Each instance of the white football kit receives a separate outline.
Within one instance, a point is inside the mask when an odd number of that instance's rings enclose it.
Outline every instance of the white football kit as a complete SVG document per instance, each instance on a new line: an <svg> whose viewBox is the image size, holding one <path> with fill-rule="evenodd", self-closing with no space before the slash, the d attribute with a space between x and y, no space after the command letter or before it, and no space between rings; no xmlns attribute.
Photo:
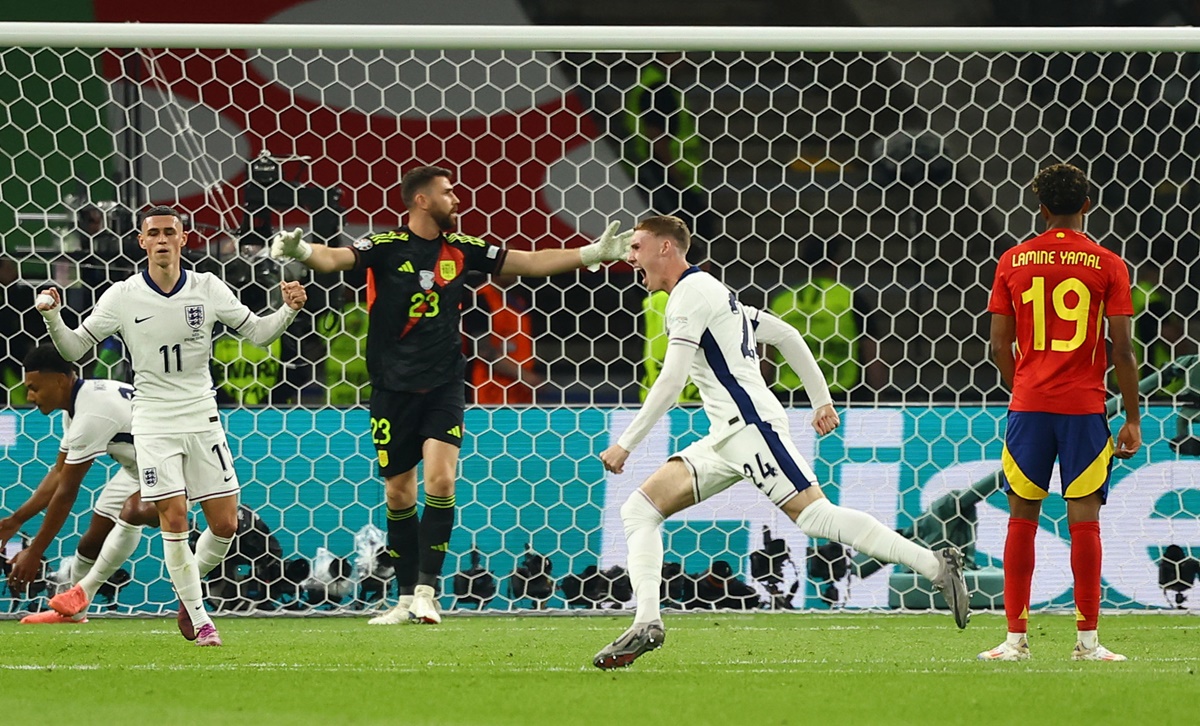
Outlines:
<svg viewBox="0 0 1200 726"><path fill-rule="evenodd" d="M73 414L63 411L63 434L59 450L64 453L66 464L76 464L89 462L106 453L121 466L102 488L94 502L92 511L116 522L127 499L139 490L138 471L131 425L133 387L121 382L99 379L78 379L71 393Z"/></svg>
<svg viewBox="0 0 1200 726"><path fill-rule="evenodd" d="M211 274L185 271L171 291L161 291L145 270L109 287L77 329L69 329L57 314L46 319L54 343L67 360L73 360L114 333L119 333L132 360L134 387L132 425L140 474L142 499L150 502L185 494L194 501L237 494L239 484L218 414L210 368L214 324L220 322L259 345L266 345L278 338L297 313L286 305L264 318L252 313L223 281Z"/></svg>
<svg viewBox="0 0 1200 726"><path fill-rule="evenodd" d="M686 346L692 362L687 373L697 387L711 425L708 434L676 454L693 472L696 501L703 501L740 480L749 480L779 506L817 481L813 471L791 442L785 410L766 385L759 368L757 327L769 317L772 324L787 325L757 309L740 303L732 291L711 275L693 267L686 271L669 295L665 315L668 340L668 361L674 346ZM638 415L617 442L629 452L635 448L673 400L654 395L653 389ZM828 402L828 389L814 392L814 408ZM769 335L763 342L773 343Z"/></svg>

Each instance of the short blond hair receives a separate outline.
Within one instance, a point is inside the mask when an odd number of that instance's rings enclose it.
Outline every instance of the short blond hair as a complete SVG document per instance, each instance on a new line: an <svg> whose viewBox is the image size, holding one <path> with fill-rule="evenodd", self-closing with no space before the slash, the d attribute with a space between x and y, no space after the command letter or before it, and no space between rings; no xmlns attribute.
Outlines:
<svg viewBox="0 0 1200 726"><path fill-rule="evenodd" d="M645 218L636 225L635 230L643 230L659 237L667 237L675 241L680 250L686 255L691 245L691 234L686 224L678 217L667 215L660 215Z"/></svg>

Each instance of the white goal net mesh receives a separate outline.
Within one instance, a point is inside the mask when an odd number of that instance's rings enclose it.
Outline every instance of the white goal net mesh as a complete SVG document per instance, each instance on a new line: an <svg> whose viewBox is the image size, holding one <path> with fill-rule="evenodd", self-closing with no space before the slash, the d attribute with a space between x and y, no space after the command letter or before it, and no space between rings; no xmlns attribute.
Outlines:
<svg viewBox="0 0 1200 726"><path fill-rule="evenodd" d="M25 404L20 360L46 329L31 307L34 291L49 282L65 289L68 315L86 313L100 292L144 263L132 227L138 211L162 202L188 214L190 265L219 274L256 310L276 306L272 289L282 274L309 283L310 305L278 345L264 351L223 338L214 353L214 373L247 506L257 517L209 588L215 606L239 610L350 610L376 607L395 588L377 551L386 522L365 409L363 279L281 268L263 255L263 244L276 230L302 225L316 240L339 246L399 224L399 173L419 163L452 168L463 203L460 230L518 250L576 246L597 236L610 219L629 224L650 213L679 213L700 232L696 258L752 305L772 308L800 327L826 367L845 426L820 440L810 432L805 396L771 365L765 373L792 408L793 434L830 496L929 543L956 542L970 553L976 606L998 606L1007 507L997 480L1006 398L987 353L987 298L998 253L1035 232L1037 217L1028 182L1042 165L1062 160L1085 168L1096 187L1087 232L1132 263L1143 376L1168 366L1162 385L1150 382L1144 453L1116 468L1106 513L1105 607L1191 607L1200 548L1200 463L1192 423L1200 398L1200 375L1186 366L1200 336L1196 209L1200 199L1200 56L1195 53L581 52L474 50L0 49L0 213L5 296L0 354L8 405L0 414L0 512L8 514L29 497L56 457L61 424ZM499 404L469 408L457 497L460 507L443 588L445 608L623 607L631 595L613 567L625 562L619 505L650 471L705 430L699 410L678 408L654 431L621 476L605 475L596 454L631 420L645 374L644 289L627 266L492 286L463 315L478 380L500 384ZM927 582L804 536L750 487L741 486L667 521L667 601L682 607L928 607ZM1062 500L1052 497L1044 509L1032 600L1038 608L1071 606L1069 538ZM146 538L125 568L132 579L97 607L125 613L174 608L156 536ZM51 583L32 599L0 590L0 613L39 608L91 517L85 506L114 468L100 459L62 536L46 553ZM88 376L127 377L118 341L109 341L84 366ZM537 385L531 406L505 385L497 359L524 365Z"/></svg>

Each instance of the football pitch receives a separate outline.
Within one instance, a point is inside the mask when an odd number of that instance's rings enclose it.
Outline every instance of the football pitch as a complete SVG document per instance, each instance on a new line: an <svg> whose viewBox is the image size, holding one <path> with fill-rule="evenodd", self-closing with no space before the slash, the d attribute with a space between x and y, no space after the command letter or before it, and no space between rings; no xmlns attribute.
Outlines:
<svg viewBox="0 0 1200 726"><path fill-rule="evenodd" d="M448 617L441 626L368 627L364 618L218 619L226 647L199 649L178 636L172 620L94 620L82 626L27 626L0 620L0 709L5 723L488 724L575 724L592 723L697 724L1194 723L1200 683L1200 620L1193 616L1117 615L1101 619L1102 643L1131 659L1124 663L1072 663L1073 617L1035 614L1029 633L1033 659L1022 663L980 663L974 657L1003 639L1004 619L996 614L976 615L967 631L956 631L948 615L691 613L667 617L667 644L624 670L603 672L591 666L590 657L629 625L629 617Z"/></svg>

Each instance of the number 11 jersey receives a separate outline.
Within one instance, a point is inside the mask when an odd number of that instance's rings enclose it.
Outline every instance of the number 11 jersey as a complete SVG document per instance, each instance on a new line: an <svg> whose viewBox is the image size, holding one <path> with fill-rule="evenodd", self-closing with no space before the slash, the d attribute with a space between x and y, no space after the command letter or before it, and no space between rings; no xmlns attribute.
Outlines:
<svg viewBox="0 0 1200 726"><path fill-rule="evenodd" d="M1133 316L1129 271L1124 261L1115 253L1099 245L1081 232L1065 229L1052 229L1003 253L998 263L988 309L991 313L1016 317L1015 372L1011 410L1066 414L1104 413L1106 397L1106 316Z"/></svg>
<svg viewBox="0 0 1200 726"><path fill-rule="evenodd" d="M235 331L249 320L252 312L237 299L228 285L210 273L196 273L183 270L176 286L170 291L161 291L145 270L117 283L105 291L81 326L97 344L114 333L120 334L131 358L134 375L132 434L196 433L219 427L213 382L210 371L213 326L219 321Z"/></svg>

